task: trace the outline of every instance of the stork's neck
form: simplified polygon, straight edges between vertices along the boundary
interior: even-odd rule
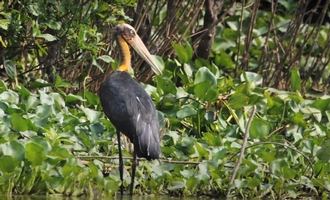
[[[118,36],[117,39],[119,46],[121,50],[121,61],[120,65],[118,69],[120,71],[128,71],[131,67],[131,56],[130,49],[126,41],[120,36]]]

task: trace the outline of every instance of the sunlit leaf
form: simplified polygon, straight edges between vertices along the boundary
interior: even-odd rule
[[[42,164],[42,163],[46,158],[46,150],[42,145],[35,142],[30,142],[25,145],[25,156],[28,161],[31,162],[32,165],[37,166]]]
[[[107,63],[110,63],[115,61],[112,59],[113,58],[108,55],[102,55],[97,58]]]
[[[55,36],[48,33],[44,33],[46,34],[41,34],[36,37],[44,38],[46,41],[51,42],[59,39]]]

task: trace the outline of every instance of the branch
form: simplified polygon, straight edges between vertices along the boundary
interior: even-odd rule
[[[83,160],[91,160],[96,159],[103,160],[107,160],[107,161],[119,159],[119,157],[117,156],[77,156],[76,158]],[[176,164],[184,164],[197,165],[201,163],[203,162],[193,161],[184,161],[174,160],[162,159],[158,159],[160,162]],[[123,157],[123,159],[129,160],[133,160],[133,158],[131,157]],[[143,158],[137,158],[138,161],[144,161],[147,159]]]
[[[254,105],[252,109],[252,111],[249,117],[246,127],[244,135],[243,142],[241,147],[240,154],[239,158],[234,168],[232,176],[229,185],[230,183],[230,186],[227,193],[227,199],[228,197],[230,192],[234,181],[236,177],[238,170],[244,157],[244,153],[246,148],[249,135],[249,132],[252,121],[256,112],[256,106]]]

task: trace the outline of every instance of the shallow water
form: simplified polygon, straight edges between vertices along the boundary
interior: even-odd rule
[[[87,197],[87,196],[70,197],[61,195],[17,195],[9,197],[3,196],[0,195],[0,200],[89,200],[100,199],[100,198]],[[208,199],[212,199],[204,196],[200,197],[175,197],[163,195],[151,195],[145,196],[139,195],[135,195],[132,197],[128,195],[124,195],[122,196],[118,195],[115,197],[105,197],[101,199],[109,199],[128,200],[156,200],[154,199],[161,200],[191,200]]]

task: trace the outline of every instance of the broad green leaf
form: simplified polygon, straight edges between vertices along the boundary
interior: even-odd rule
[[[165,95],[166,94],[170,93],[175,95],[177,91],[176,92],[176,88],[173,82],[174,81],[172,81],[168,78],[160,76],[157,76],[157,80],[156,78],[157,83],[157,87],[163,91]]]
[[[208,101],[216,99],[218,94],[217,87],[217,80],[213,73],[207,68],[205,67],[201,67],[197,72],[195,76],[194,85],[194,92],[197,97],[203,100],[208,100]]]
[[[100,101],[98,96],[94,93],[87,90],[86,90],[84,92],[83,91],[84,97],[90,105],[95,105],[93,106],[99,105]]]
[[[19,102],[19,95],[15,92],[11,90],[9,90],[2,92],[0,95],[0,101],[6,102],[12,104],[18,104]]]
[[[226,69],[234,69],[235,65],[233,61],[232,60],[232,59],[228,54],[223,51],[221,51],[219,55],[218,53],[215,58],[215,64],[218,66],[222,66]]]
[[[191,105],[186,105],[182,107],[176,114],[177,117],[182,119],[188,117],[192,116],[197,114],[197,112],[193,106]]]
[[[58,75],[56,75],[55,83],[55,87],[58,88],[67,88],[71,87],[71,84],[63,79]]]
[[[247,81],[253,83],[255,85],[261,85],[263,81],[263,80],[262,76],[256,73],[247,71],[242,73],[240,77],[241,81]],[[244,75],[243,73],[244,73],[246,74]],[[247,78],[247,80],[244,79]]]
[[[184,45],[178,44],[173,44],[173,47],[177,56],[181,63],[187,63],[192,59],[193,53],[192,47],[188,44]]]
[[[15,171],[16,167],[18,167],[19,163],[14,157],[6,155],[2,155],[1,157],[0,155],[0,171],[4,173],[10,173]]]
[[[90,122],[96,122],[99,118],[101,114],[99,111],[97,111],[87,108],[81,106],[80,109],[81,107],[81,109],[85,114],[87,118]]]
[[[34,142],[30,142],[25,145],[25,156],[28,161],[34,166],[37,166],[42,164],[42,163],[46,158],[46,149],[41,144]]]
[[[318,109],[322,111],[330,110],[330,98],[326,98],[328,99],[317,99],[310,105],[313,107]]]
[[[234,109],[239,109],[247,105],[248,105],[249,101],[249,97],[247,95],[240,93],[237,92],[235,93],[234,94],[230,96],[229,101],[230,106]]]
[[[202,144],[198,142],[195,144],[196,152],[197,152],[200,159],[204,159],[208,160],[209,158],[209,152],[208,152],[206,147]]]
[[[24,158],[24,146],[20,143],[17,141],[10,141],[12,142],[5,143],[0,145],[0,154],[11,156],[17,160],[23,160]]]
[[[321,160],[325,162],[329,162],[330,158],[330,140],[328,140],[324,142],[320,150],[317,151],[317,157]]]
[[[304,115],[302,113],[298,112],[299,113],[294,113],[294,114],[291,119],[292,119],[293,123],[294,123],[303,127],[306,127],[306,121],[304,119]]]
[[[24,131],[33,129],[33,125],[31,121],[30,120],[23,117],[19,114],[17,113],[13,113],[12,115],[11,113],[10,119],[11,125],[14,130],[19,131]]]
[[[184,188],[186,184],[185,183],[184,179],[180,180],[179,179],[177,180],[171,181],[170,184],[167,189],[171,191],[182,189]]]
[[[61,147],[55,146],[57,147],[53,147],[51,151],[48,154],[48,156],[58,159],[64,160],[72,157],[72,155],[68,150],[68,149]]]
[[[214,75],[209,69],[205,67],[201,67],[196,73],[194,83],[195,84],[206,82],[208,82],[210,86],[216,85],[217,81],[215,76]]]
[[[207,167],[207,163],[203,162],[205,163],[200,163],[198,166],[199,170],[198,175],[197,174],[196,178],[201,181],[206,181],[210,179],[210,175],[209,175]]]
[[[263,138],[268,135],[270,130],[270,126],[268,122],[267,122],[262,119],[258,118],[254,118],[251,124],[250,130],[250,134],[251,138]]]

